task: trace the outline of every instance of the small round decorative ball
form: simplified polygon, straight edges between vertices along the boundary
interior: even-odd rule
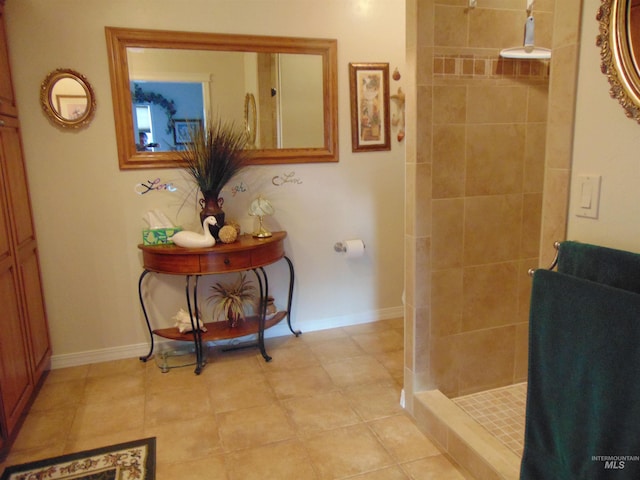
[[[232,220],[225,222],[225,226],[228,225],[234,227],[237,233],[237,235],[240,235],[241,231],[241,227],[240,226],[236,221]]]
[[[218,235],[220,239],[223,243],[233,243],[237,238],[238,234],[236,230],[233,226],[229,225],[225,225],[219,230]]]

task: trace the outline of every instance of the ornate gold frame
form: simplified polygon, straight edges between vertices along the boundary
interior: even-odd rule
[[[91,86],[85,76],[72,69],[63,69],[61,68],[49,73],[42,83],[40,91],[40,101],[42,109],[52,122],[64,128],[79,128],[87,126],[91,121],[95,113],[96,105],[95,95]],[[71,119],[67,118],[61,114],[55,106],[52,96],[53,89],[56,83],[65,78],[69,78],[74,80],[80,84],[85,92],[87,105],[84,113],[77,118]]]
[[[603,0],[596,17],[600,24],[596,45],[601,48],[601,70],[608,78],[611,87],[610,92],[611,97],[617,99],[624,109],[627,116],[640,123],[640,77],[632,53],[631,47],[629,43],[627,9],[628,0]]]

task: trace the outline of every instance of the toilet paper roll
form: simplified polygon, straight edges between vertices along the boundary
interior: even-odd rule
[[[365,246],[363,241],[359,239],[354,239],[352,240],[346,240],[342,242],[345,248],[345,253],[347,258],[358,258],[364,255]]]

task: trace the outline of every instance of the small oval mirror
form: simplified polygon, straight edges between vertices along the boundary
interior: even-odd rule
[[[67,128],[79,128],[89,124],[95,112],[96,104],[94,93],[86,77],[71,69],[57,69],[46,76],[41,86],[40,99],[43,110],[52,121],[58,125]]]

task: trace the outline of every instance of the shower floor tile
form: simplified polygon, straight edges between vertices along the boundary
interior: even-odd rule
[[[506,446],[517,454],[521,456],[523,451],[527,386],[526,382],[454,398],[453,402],[463,410]]]

